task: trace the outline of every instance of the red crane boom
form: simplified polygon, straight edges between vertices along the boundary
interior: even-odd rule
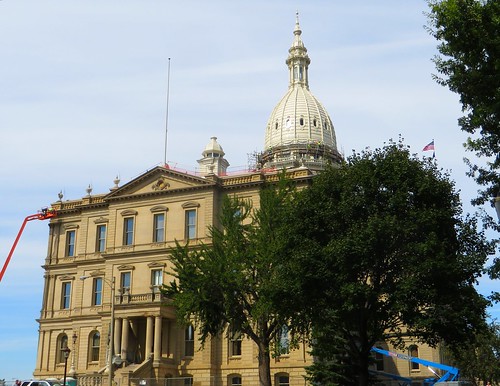
[[[12,247],[8,255],[6,260],[0,273],[0,282],[3,277],[9,263],[16,247],[21,236],[28,221],[37,220],[45,220],[56,216],[57,214],[54,209],[47,208],[43,208],[41,211],[36,214],[30,215],[25,218],[19,231]]]

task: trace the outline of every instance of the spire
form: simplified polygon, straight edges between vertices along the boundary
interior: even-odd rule
[[[294,31],[294,40],[289,50],[289,54],[286,63],[288,66],[290,73],[289,87],[294,87],[295,85],[299,85],[303,87],[309,88],[308,79],[308,65],[310,64],[310,60],[307,54],[307,50],[304,45],[301,36],[302,30],[301,32],[299,21],[299,15],[296,11],[296,21]]]

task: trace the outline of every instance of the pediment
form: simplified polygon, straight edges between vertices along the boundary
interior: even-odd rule
[[[214,181],[209,181],[203,178],[162,167],[157,167],[139,176],[108,194],[106,199],[117,198],[138,195],[161,194],[161,192],[177,191],[184,189],[189,189],[206,187],[214,185]]]

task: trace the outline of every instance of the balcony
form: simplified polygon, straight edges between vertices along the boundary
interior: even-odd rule
[[[151,286],[151,292],[146,293],[136,294],[130,293],[130,290],[127,288],[119,289],[118,291],[119,293],[115,295],[115,305],[132,304],[162,303],[170,300],[162,294],[160,290],[160,286]]]

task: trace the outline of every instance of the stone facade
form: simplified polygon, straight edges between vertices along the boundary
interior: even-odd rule
[[[192,246],[210,242],[207,233],[208,226],[217,224],[218,213],[223,197],[229,195],[249,199],[258,204],[259,189],[264,181],[276,181],[277,173],[250,172],[236,176],[218,176],[214,174],[200,177],[176,171],[166,167],[157,167],[105,195],[88,195],[80,200],[60,201],[52,204],[58,215],[51,220],[48,252],[45,264],[45,284],[41,317],[38,358],[34,374],[36,378],[62,378],[64,362],[62,351],[66,344],[72,351],[68,360],[68,375],[83,378],[98,374],[107,374],[107,350],[110,331],[112,292],[114,287],[114,334],[115,382],[121,385],[134,378],[155,379],[186,377],[211,380],[211,384],[226,384],[226,379],[237,377],[244,379],[257,378],[257,347],[247,339],[234,343],[225,335],[212,340],[201,350],[195,333],[190,337],[185,328],[176,322],[175,311],[158,290],[158,286],[171,280],[169,250],[177,240],[182,243],[189,241]],[[291,350],[289,354],[273,359],[273,374],[300,379],[304,373],[304,365],[311,362],[306,346],[300,345],[299,349]],[[306,168],[288,171],[289,177],[304,185],[315,175]],[[241,345],[241,349],[233,350],[233,344]],[[76,338],[73,346],[73,334]]]

